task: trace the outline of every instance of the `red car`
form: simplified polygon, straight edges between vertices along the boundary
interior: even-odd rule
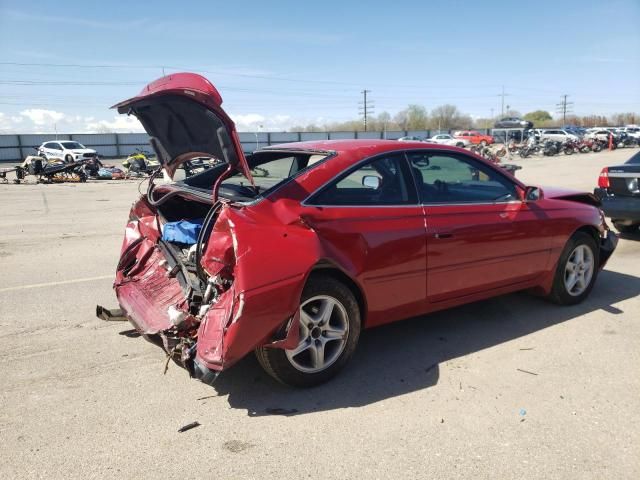
[[[432,144],[378,140],[314,141],[273,146],[245,156],[232,121],[221,108],[222,100],[217,90],[204,78],[193,74],[174,74],[150,83],[139,95],[116,105],[119,112],[136,115],[148,133],[161,165],[170,177],[182,163],[194,157],[218,160],[208,170],[174,183],[158,183],[153,175],[147,192],[133,205],[126,228],[114,286],[122,312],[142,335],[158,344],[194,377],[211,384],[218,374],[254,350],[263,368],[280,382],[308,387],[327,380],[344,366],[355,351],[361,330],[522,289],[531,289],[561,304],[574,304],[586,299],[600,270],[614,250],[618,238],[609,231],[593,194],[525,186],[507,172],[462,149]],[[100,308],[102,315],[116,314]]]
[[[456,131],[453,136],[456,138],[467,139],[471,144],[480,144],[484,146],[494,144],[494,138],[490,135],[482,134],[476,131]]]

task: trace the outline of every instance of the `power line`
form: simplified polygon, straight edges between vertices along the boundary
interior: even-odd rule
[[[366,89],[361,91],[363,95],[363,100],[364,101],[360,102],[359,113],[363,115],[364,125],[364,131],[367,131],[367,125],[368,115],[372,114],[374,106],[372,102],[369,100],[367,98],[368,93],[371,93],[371,90]]]
[[[274,75],[258,74],[252,74],[236,72],[229,72],[204,69],[194,67],[161,65],[137,65],[115,64],[84,64],[62,63],[37,63],[15,62],[0,62],[0,65],[10,66],[68,68],[126,69],[159,70],[168,69],[178,71],[192,71],[217,75],[282,81],[300,83],[307,83],[328,84],[345,86],[353,86],[358,84],[331,80],[325,80],[305,78],[291,78]],[[476,88],[495,88],[495,85],[470,85],[464,86],[442,85],[413,85],[391,84],[376,84],[377,86],[393,88],[414,88],[418,89],[431,88],[439,88],[462,89],[471,87]]]
[[[566,125],[566,117],[567,113],[572,113],[572,109],[575,102],[568,102],[566,98],[570,95],[564,94],[560,103],[556,104],[556,112],[562,114],[563,118],[563,125]]]

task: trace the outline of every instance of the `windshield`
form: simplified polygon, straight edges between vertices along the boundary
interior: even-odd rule
[[[77,142],[60,142],[62,146],[66,149],[84,149],[85,147],[81,144]]]

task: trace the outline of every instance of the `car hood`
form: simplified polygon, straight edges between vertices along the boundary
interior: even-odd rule
[[[71,149],[68,151],[79,154],[88,153],[93,153],[97,152],[93,149],[86,148],[82,149]]]
[[[171,178],[179,166],[191,158],[199,156],[212,156],[227,163],[233,168],[243,174],[253,183],[253,181],[234,123],[222,108],[222,98],[216,88],[204,77],[191,73],[176,73],[161,78],[145,86],[138,95],[113,106],[119,113],[134,115],[140,122],[150,137],[150,141],[164,170]]]
[[[544,187],[543,185],[542,189],[544,193],[544,197],[552,199],[573,201],[590,205],[599,207],[601,203],[596,196],[588,192],[555,187]]]

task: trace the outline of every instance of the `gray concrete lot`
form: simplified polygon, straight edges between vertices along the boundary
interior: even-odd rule
[[[311,390],[293,390],[273,382],[251,356],[221,376],[214,388],[189,379],[187,373],[172,364],[163,376],[164,357],[160,349],[137,337],[126,323],[107,324],[94,318],[95,304],[116,306],[111,284],[128,210],[138,191],[136,182],[109,182],[72,185],[0,185],[0,400],[0,478],[417,478],[640,479],[640,322],[640,237],[624,237],[586,303],[562,308],[521,292],[365,332],[352,363],[336,380]],[[626,149],[594,154],[525,159],[518,176],[530,184],[555,185],[591,190],[603,165],[620,163],[638,150]],[[182,434],[177,429],[195,420],[202,425]],[[286,409],[279,415],[269,414],[270,409]]]

